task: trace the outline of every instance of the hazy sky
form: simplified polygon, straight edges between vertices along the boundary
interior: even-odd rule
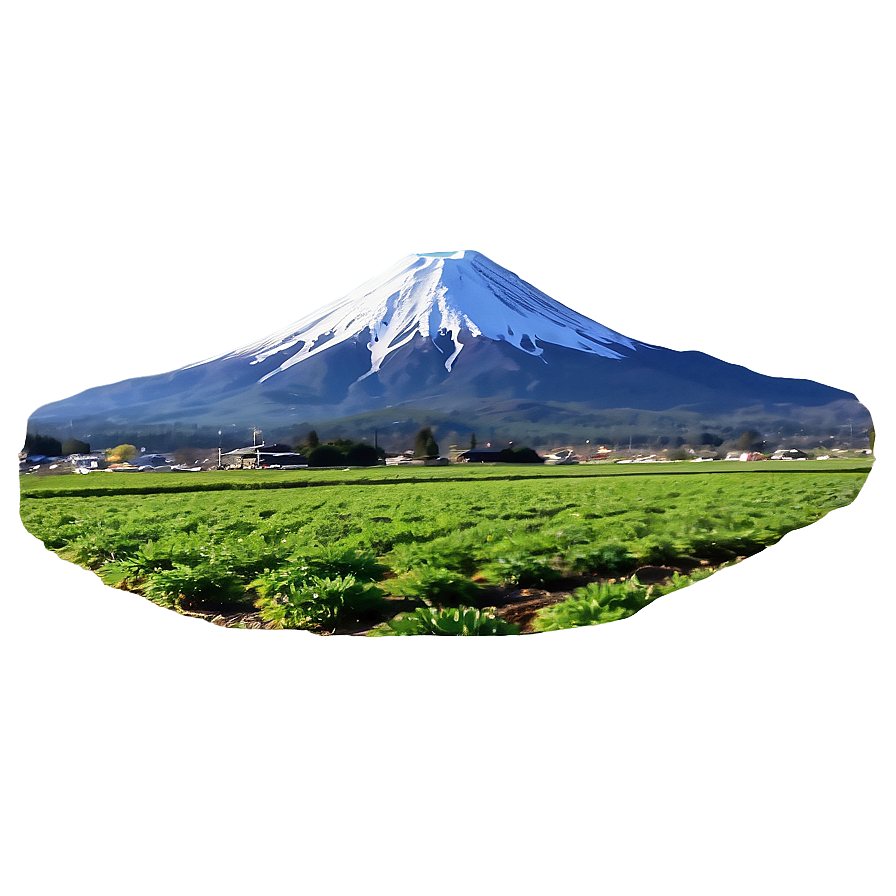
[[[411,252],[477,249],[559,300],[628,336],[675,348],[700,348],[771,374],[810,377],[863,394],[869,359],[856,348],[870,337],[863,312],[884,295],[884,259],[890,245],[884,198],[890,188],[891,117],[885,111],[888,37],[873,13],[781,4],[737,15],[708,4],[643,7],[638,14],[600,5],[591,13],[550,13],[536,4],[452,4],[452,10],[389,3],[295,10],[276,4],[258,15],[197,4],[143,17],[111,5],[91,14],[58,6],[51,15],[15,17],[11,95],[7,100],[7,252],[19,327],[65,370],[32,366],[26,408],[117,378],[175,368],[261,337],[353,289]],[[37,306],[43,309],[39,333],[30,332]]]

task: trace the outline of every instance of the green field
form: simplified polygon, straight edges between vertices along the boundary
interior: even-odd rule
[[[357,484],[497,480],[510,481],[549,478],[588,478],[596,476],[639,476],[676,474],[697,475],[732,473],[742,474],[845,472],[867,475],[872,463],[871,459],[845,459],[828,461],[770,462],[746,464],[735,461],[715,461],[710,464],[683,462],[644,464],[622,464],[607,462],[560,466],[488,464],[454,464],[442,467],[411,466],[283,471],[275,470],[227,470],[196,473],[123,473],[100,471],[87,475],[29,475],[20,477],[23,498],[104,494],[115,495],[169,492],[298,488],[342,484]]]
[[[187,474],[107,474],[23,477],[21,511],[25,527],[63,557],[97,572],[108,584],[142,593],[158,604],[234,626],[295,627],[321,632],[501,634],[603,622],[629,615],[667,591],[756,552],[854,499],[872,466],[866,461],[567,466],[563,467],[454,466],[315,471],[241,471]],[[631,575],[647,566],[665,568],[654,585]]]

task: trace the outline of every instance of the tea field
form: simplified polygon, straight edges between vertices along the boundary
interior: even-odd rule
[[[22,479],[21,516],[27,529],[61,557],[95,571],[108,585],[140,593],[161,606],[235,627],[302,628],[320,633],[411,634],[509,634],[600,623],[629,616],[665,593],[757,552],[854,499],[870,470],[870,461],[851,461],[829,466],[825,462],[691,465],[591,466],[513,469],[504,467],[390,468],[338,471],[242,471],[189,474],[98,474]]]

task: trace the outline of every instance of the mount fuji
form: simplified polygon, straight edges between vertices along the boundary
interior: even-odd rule
[[[810,381],[765,376],[696,351],[679,352],[640,342],[610,329],[561,304],[480,253],[467,251],[410,255],[356,290],[265,339],[168,373],[101,386],[39,408],[29,419],[29,430],[99,432],[150,430],[173,426],[206,428],[263,426],[283,433],[307,422],[351,425],[344,417],[375,426],[398,415],[483,432],[497,423],[508,431],[549,427],[553,431],[619,425],[627,418],[633,425],[710,426],[722,424],[768,426],[783,420],[799,428],[817,426],[824,429],[871,418],[852,394]]]

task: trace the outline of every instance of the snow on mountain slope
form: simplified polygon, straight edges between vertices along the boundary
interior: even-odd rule
[[[622,357],[612,346],[635,349],[635,342],[564,306],[476,251],[411,255],[341,299],[300,320],[265,339],[219,357],[251,357],[254,365],[278,353],[288,354],[278,367],[258,379],[261,383],[284,370],[348,339],[366,339],[372,365],[363,378],[378,371],[387,357],[415,337],[449,336],[454,346],[443,362],[448,372],[469,339],[482,336],[511,344],[532,356],[542,356],[542,344],[548,343],[608,358]]]

